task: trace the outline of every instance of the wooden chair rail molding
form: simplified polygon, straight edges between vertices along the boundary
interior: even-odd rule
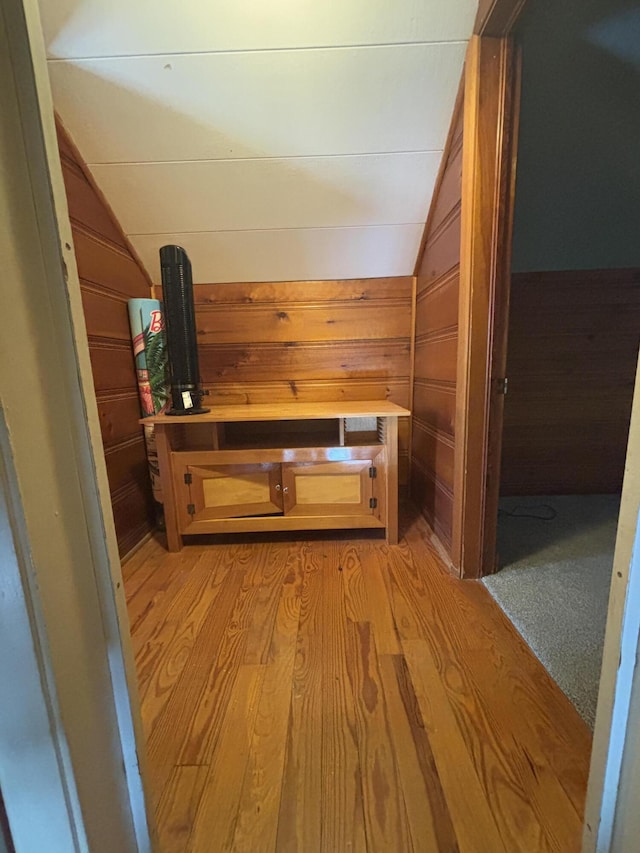
[[[351,528],[385,528],[389,544],[397,543],[398,463],[398,419],[409,416],[410,411],[386,400],[339,403],[290,403],[213,406],[207,415],[157,416],[140,422],[154,425],[163,490],[168,547],[173,552],[181,549],[184,535],[204,533]]]

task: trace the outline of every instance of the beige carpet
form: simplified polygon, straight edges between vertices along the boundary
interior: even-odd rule
[[[502,499],[498,530],[498,549],[501,571],[483,580],[485,585],[532,649],[590,726],[594,725],[610,582],[620,498],[616,495],[522,497]],[[552,521],[524,516],[549,517]]]

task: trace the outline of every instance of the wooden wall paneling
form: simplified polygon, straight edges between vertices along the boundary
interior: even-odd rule
[[[153,289],[153,283],[149,274],[131,241],[124,232],[103,192],[97,184],[75,142],[61,120],[60,115],[56,112],[55,118],[58,143],[63,171],[63,178],[65,169],[69,167],[79,175],[83,175],[91,191],[90,211],[97,207],[101,208],[100,217],[110,219],[111,226],[104,225],[105,230],[100,229],[96,232],[99,237],[108,238],[108,232],[115,230],[114,245],[124,245],[127,255],[134,259],[139,270],[144,277],[149,288]],[[91,217],[91,212],[80,206],[80,213],[77,223],[83,231],[90,227]],[[67,196],[69,206],[77,210],[76,201],[69,202],[70,191],[67,187]]]
[[[501,489],[501,494],[615,493],[621,489],[640,332],[640,270],[592,270],[524,273],[513,275],[511,287],[510,336],[507,363],[510,390],[505,400]]]
[[[127,309],[127,298],[114,293],[99,289],[85,283],[81,280],[81,293],[86,325],[92,337],[103,338],[114,340],[130,341],[130,333]]]
[[[453,485],[454,455],[454,445],[453,438],[431,427],[430,423],[426,423],[421,419],[415,418],[413,434],[413,451],[416,457],[421,459],[426,468],[433,472],[437,471],[439,480],[452,491]]]
[[[110,244],[75,225],[73,229],[74,237],[74,244],[80,276],[82,280],[125,295],[129,298],[148,298],[151,292],[149,282],[134,258],[119,247]]]
[[[412,277],[294,282],[204,284],[193,287],[203,387],[210,391],[208,402],[345,401],[363,399],[388,399],[406,407],[409,403],[412,329]],[[407,485],[408,429],[401,429],[399,451],[400,485]]]
[[[407,299],[411,297],[412,280],[410,276],[380,278],[337,280],[266,282],[250,283],[244,282],[217,284],[199,284],[194,289],[194,301],[197,306],[211,304],[215,305],[253,303],[265,304],[283,302],[331,302],[362,301],[389,299]]]
[[[591,335],[590,340],[594,340],[596,335],[606,340],[615,340],[614,329],[618,335],[635,334],[638,329],[636,303],[640,280],[640,271],[636,269],[607,269],[603,270],[570,270],[516,273],[512,277],[512,286],[517,301],[510,313],[509,324],[516,334],[513,344],[518,347],[521,335],[529,331],[529,311],[535,314],[535,334],[546,333],[554,335]]]
[[[411,463],[411,497],[415,504],[420,507],[422,513],[432,529],[439,539],[445,551],[449,554],[451,547],[453,508],[453,494],[437,476],[423,465],[420,460],[412,456]]]
[[[455,385],[457,368],[458,342],[457,331],[455,327],[423,337],[416,335],[416,361],[428,365],[428,379],[432,381],[447,382]]]
[[[150,281],[138,262],[111,211],[92,181],[86,166],[59,123],[58,139],[74,241],[94,380],[118,543],[121,555],[128,553],[145,537],[152,527],[154,514],[143,435],[139,423],[140,411],[135,370],[129,331],[127,300],[134,297],[147,297],[151,295]]]
[[[254,344],[250,342],[234,344],[206,345],[200,347],[200,366],[204,385],[229,381],[286,381],[295,385],[299,379],[340,379],[345,382],[353,378],[386,378],[390,380],[409,376],[409,336],[404,339],[381,341],[345,341],[321,343],[300,341]]]
[[[124,556],[133,550],[139,542],[147,536],[150,530],[150,520],[154,515],[153,499],[150,491],[143,482],[132,480],[122,489],[111,494],[112,505],[116,530],[118,534],[118,544],[120,555]]]
[[[98,238],[106,239],[114,245],[126,250],[127,246],[126,240],[111,216],[96,194],[93,187],[88,181],[85,175],[74,159],[72,153],[65,154],[65,149],[61,148],[62,158],[62,169],[67,195],[69,214],[72,224],[90,232]]]
[[[440,433],[447,434],[453,438],[455,427],[455,386],[448,382],[439,382],[432,380],[417,379],[415,383],[414,390],[413,414],[415,418],[419,418],[425,423],[429,424]]]
[[[140,434],[138,420],[140,413],[140,406],[137,392],[126,391],[124,392],[103,392],[97,401],[102,440],[105,448],[118,444]]]
[[[126,392],[132,389],[136,380],[135,368],[130,347],[123,342],[89,337],[89,350],[93,373],[95,390],[99,401],[103,393],[108,394],[115,392]]]
[[[244,342],[248,339],[256,343],[294,342],[307,340],[312,342],[355,340],[368,341],[408,337],[407,300],[385,300],[383,313],[378,302],[362,302],[354,306],[353,302],[315,303],[294,303],[284,302],[271,305],[248,304],[199,307],[197,323],[198,339],[200,346],[212,342],[219,344]]]
[[[444,153],[416,267],[416,301],[414,374],[412,386],[413,408],[410,460],[411,496],[446,549],[450,551],[452,538],[453,478],[453,464],[455,449],[454,420],[458,355],[458,321],[461,189],[461,167],[463,136],[464,77],[461,81]]]
[[[432,199],[415,265],[414,274],[419,277],[428,240],[433,232],[461,199],[459,182],[455,179],[459,171],[452,167],[463,137],[464,121],[464,70],[458,86],[454,108],[446,140],[439,171],[436,181]],[[449,205],[443,208],[439,205],[440,199],[446,196],[450,198]],[[451,193],[446,188],[450,181],[453,185]],[[461,168],[458,176],[461,178]]]
[[[457,328],[458,312],[459,272],[457,263],[447,274],[441,277],[431,287],[423,288],[416,298],[416,321],[422,335],[433,333],[439,330]]]
[[[410,366],[408,403],[407,408],[413,413],[415,382],[415,356],[417,313],[417,277],[415,274],[412,279],[411,313]],[[410,459],[413,440],[413,415],[408,419],[408,426],[407,447],[402,446],[399,456],[399,478],[408,495],[411,476],[411,466]],[[405,478],[405,463],[407,472]]]
[[[615,494],[621,491],[628,433],[628,429],[610,429],[607,424],[595,425],[584,430],[574,424],[571,433],[546,426],[548,436],[545,443],[540,442],[539,430],[529,428],[505,429],[503,463],[507,472],[502,480],[501,493],[507,495],[594,494]],[[577,445],[572,437],[577,434],[581,437]]]
[[[501,367],[500,348],[505,346],[505,318],[500,313],[508,299],[513,202],[515,183],[515,147],[517,124],[520,56],[511,39],[473,36],[470,41],[465,66],[465,97],[462,192],[462,231],[460,277],[458,370],[455,432],[456,444],[452,560],[463,577],[476,577],[495,569],[495,541],[499,487],[501,415],[500,375],[493,372]]]
[[[446,168],[443,174],[437,197],[434,197],[434,205],[430,228],[430,234],[435,233],[441,226],[445,218],[460,206],[460,185],[462,170],[462,122],[458,120],[457,125],[453,128],[452,149],[447,153]]]
[[[148,475],[145,444],[143,436],[137,435],[116,445],[112,445],[105,450],[105,454],[107,465],[107,472],[110,486],[112,493],[122,488],[133,480],[143,482]]]
[[[418,285],[418,293],[452,271],[459,262],[460,258],[460,240],[461,230],[460,205],[456,205],[438,229],[430,236],[422,262]]]
[[[218,383],[215,379],[203,384],[208,392],[207,402],[213,404],[258,403],[268,403],[274,401],[291,402],[295,400],[302,402],[325,402],[345,400],[364,400],[386,399],[406,408],[409,397],[409,377],[391,378],[382,377],[377,379],[352,377],[346,385],[342,379],[316,380],[297,380],[229,382]]]

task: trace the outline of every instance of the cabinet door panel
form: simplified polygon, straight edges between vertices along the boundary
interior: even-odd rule
[[[188,486],[191,510],[189,522],[228,518],[277,514],[282,512],[282,500],[280,488],[281,468],[279,464],[264,463],[247,465],[186,465],[185,472],[191,480]]]
[[[374,480],[369,473],[374,463],[373,458],[333,462],[284,463],[282,467],[285,514],[289,516],[360,516],[373,514],[372,499],[374,495]]]
[[[362,491],[361,472],[350,473],[344,472],[339,472],[332,474],[320,474],[313,472],[304,473],[299,470],[295,477],[296,502],[298,506],[322,503],[361,504],[362,499]]]

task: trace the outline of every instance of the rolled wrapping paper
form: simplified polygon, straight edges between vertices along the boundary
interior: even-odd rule
[[[167,407],[169,395],[166,336],[161,302],[154,299],[130,299],[128,303],[129,320],[132,338],[140,402],[143,418],[162,413]],[[149,469],[154,499],[160,503],[163,502],[155,437],[153,426],[144,426],[144,432]]]

